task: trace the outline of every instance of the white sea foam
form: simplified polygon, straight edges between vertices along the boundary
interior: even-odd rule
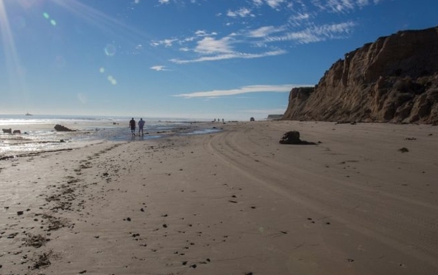
[[[7,134],[0,131],[0,157],[23,154],[30,152],[34,152],[55,150],[81,147],[87,144],[103,140],[118,141],[138,141],[155,139],[170,135],[187,134],[195,134],[212,133],[207,128],[206,132],[202,127],[202,123],[193,123],[187,120],[181,119],[173,119],[143,118],[146,122],[144,131],[146,135],[132,137],[131,132],[128,126],[130,117],[92,117],[70,116],[48,116],[0,115],[0,128],[5,129],[20,130],[22,134]],[[75,131],[71,132],[58,132],[53,128],[57,123]]]

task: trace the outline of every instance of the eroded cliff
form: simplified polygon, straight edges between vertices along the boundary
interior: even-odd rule
[[[366,44],[362,47],[345,55],[345,59],[335,62],[314,88],[294,88],[290,93],[288,107],[282,119],[303,120],[380,122],[438,123],[438,27],[422,30],[402,31],[387,37],[382,37],[373,43]]]

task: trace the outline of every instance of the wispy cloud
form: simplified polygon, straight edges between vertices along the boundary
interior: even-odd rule
[[[369,5],[373,4],[377,4],[383,1],[384,0],[330,0],[326,1],[316,0],[312,0],[312,4],[316,7],[321,10],[325,10],[330,12],[339,13],[345,13],[353,11],[358,8],[362,8]]]
[[[157,71],[171,71],[164,66],[160,65],[158,65],[150,67],[150,69]]]
[[[172,44],[178,41],[178,39],[173,38],[171,39],[166,39],[157,41],[153,41],[151,42],[151,46],[158,46],[162,45],[166,47],[170,47],[174,45]]]
[[[200,37],[209,36],[214,36],[218,34],[216,32],[208,33],[207,31],[203,30],[197,30],[195,33],[196,36]]]
[[[194,48],[182,47],[178,49],[183,52],[188,52],[190,51],[198,54],[199,58],[188,59],[176,58],[169,60],[172,62],[178,64],[196,63],[200,62],[224,60],[229,59],[248,59],[259,58],[278,55],[287,53],[286,51],[276,49],[274,50],[256,53],[251,53],[241,52],[234,49],[233,44],[241,44],[246,42],[239,40],[238,42],[235,37],[243,37],[245,34],[240,34],[232,33],[227,36],[221,38],[217,38],[209,36],[202,36],[207,32],[203,31],[198,31],[196,32],[199,37]],[[261,35],[262,32],[275,32],[275,30],[270,27],[266,27],[269,29],[256,30],[252,35]]]
[[[297,14],[290,17],[290,20],[293,21],[300,21],[310,19],[310,14],[308,13],[297,13]]]
[[[234,89],[226,90],[216,90],[196,92],[192,93],[175,95],[177,97],[192,98],[207,97],[209,98],[225,96],[230,96],[249,93],[280,93],[289,92],[294,87],[298,87],[309,86],[311,85],[303,85],[285,84],[283,85],[254,85],[246,86]]]
[[[222,54],[211,56],[205,56],[195,59],[181,60],[183,59],[171,59],[170,61],[177,64],[181,64],[194,63],[209,61],[214,61],[230,59],[247,59],[260,58],[270,56],[274,56],[284,54],[287,52],[284,50],[275,50],[277,51],[272,51],[255,54],[245,53],[234,52],[226,54]]]
[[[227,15],[227,16],[232,17],[241,17],[243,18],[249,16],[254,16],[251,12],[251,10],[247,8],[241,8],[241,9],[234,11],[228,10]]]
[[[257,6],[261,6],[263,4],[263,0],[253,0],[253,4]]]
[[[168,60],[174,63],[181,64],[225,60],[230,59],[245,59],[260,58],[285,54],[291,43],[298,44],[306,44],[338,39],[344,39],[349,37],[356,26],[355,21],[339,22],[327,24],[317,24],[312,20],[320,17],[319,13],[344,13],[365,7],[372,4],[376,4],[383,0],[296,0],[292,2],[284,0],[249,0],[242,1],[243,7],[236,9],[225,9],[221,11],[229,17],[224,24],[232,22],[236,26],[240,20],[245,28],[227,34],[200,28],[187,37],[171,38],[150,42],[153,47],[161,46],[166,48],[175,47],[175,52],[179,52],[180,55]],[[278,13],[279,25],[259,25],[257,29],[250,25],[255,22],[241,18],[258,16],[272,9],[287,9],[287,11]],[[183,0],[159,0],[168,3],[176,3]]]
[[[276,9],[284,2],[286,1],[284,0],[266,0],[266,2],[271,8]]]
[[[260,7],[264,4],[268,5],[269,6],[274,9],[278,9],[279,8],[281,4],[287,2],[284,0],[253,0],[252,3],[255,7]]]
[[[351,0],[330,0],[328,1],[327,2],[327,6],[331,11],[336,12],[344,12],[348,10],[353,10],[355,7],[355,1]]]
[[[266,38],[267,42],[295,41],[298,43],[305,44],[315,42],[324,41],[328,39],[332,39],[339,38],[351,32],[356,23],[351,22],[347,22],[336,24],[317,26],[312,26],[300,31],[290,32],[280,36],[274,36]]]
[[[369,0],[358,0],[357,3],[359,7],[363,7],[369,5]]]
[[[288,24],[289,25],[287,26],[300,28],[304,25],[308,24],[315,15],[314,13],[302,12],[295,12],[293,15],[289,16],[288,21],[287,19]]]
[[[249,37],[258,38],[262,38],[274,33],[281,32],[285,30],[285,29],[282,25],[281,27],[267,26],[263,26],[265,27],[261,27],[255,30],[250,31],[248,34]]]

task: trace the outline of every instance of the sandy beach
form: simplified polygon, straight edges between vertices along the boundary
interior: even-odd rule
[[[325,122],[264,121],[220,124],[224,131],[215,134],[172,136],[154,140],[116,142],[104,141],[69,150],[42,153],[0,161],[0,274],[234,274],[238,275],[263,274],[438,274],[438,127],[427,125],[364,124],[349,125]],[[293,130],[300,131],[302,139],[318,145],[285,145],[278,142],[284,133]]]

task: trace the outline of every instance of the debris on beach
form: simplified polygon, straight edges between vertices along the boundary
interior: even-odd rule
[[[14,130],[11,128],[7,129],[2,129],[3,134],[14,134],[14,135],[18,134],[18,135],[22,134],[21,130]]]
[[[339,120],[341,121],[337,121],[335,124],[335,125],[342,124],[347,124],[356,125],[357,123],[357,122],[353,120],[354,121],[346,120]]]
[[[306,145],[314,145],[317,143],[312,142],[308,142],[300,139],[300,132],[298,131],[290,131],[285,133],[279,142],[281,144],[287,144]]]
[[[46,244],[46,243],[49,239],[46,238],[40,234],[36,235],[31,235],[33,234],[28,233],[26,238],[23,239],[25,245],[27,246],[31,246],[36,248],[40,248],[42,246]]]
[[[39,269],[51,265],[50,259],[49,259],[52,255],[52,251],[47,252],[49,253],[43,253],[39,255],[36,255],[33,260],[34,262],[32,269]]]

